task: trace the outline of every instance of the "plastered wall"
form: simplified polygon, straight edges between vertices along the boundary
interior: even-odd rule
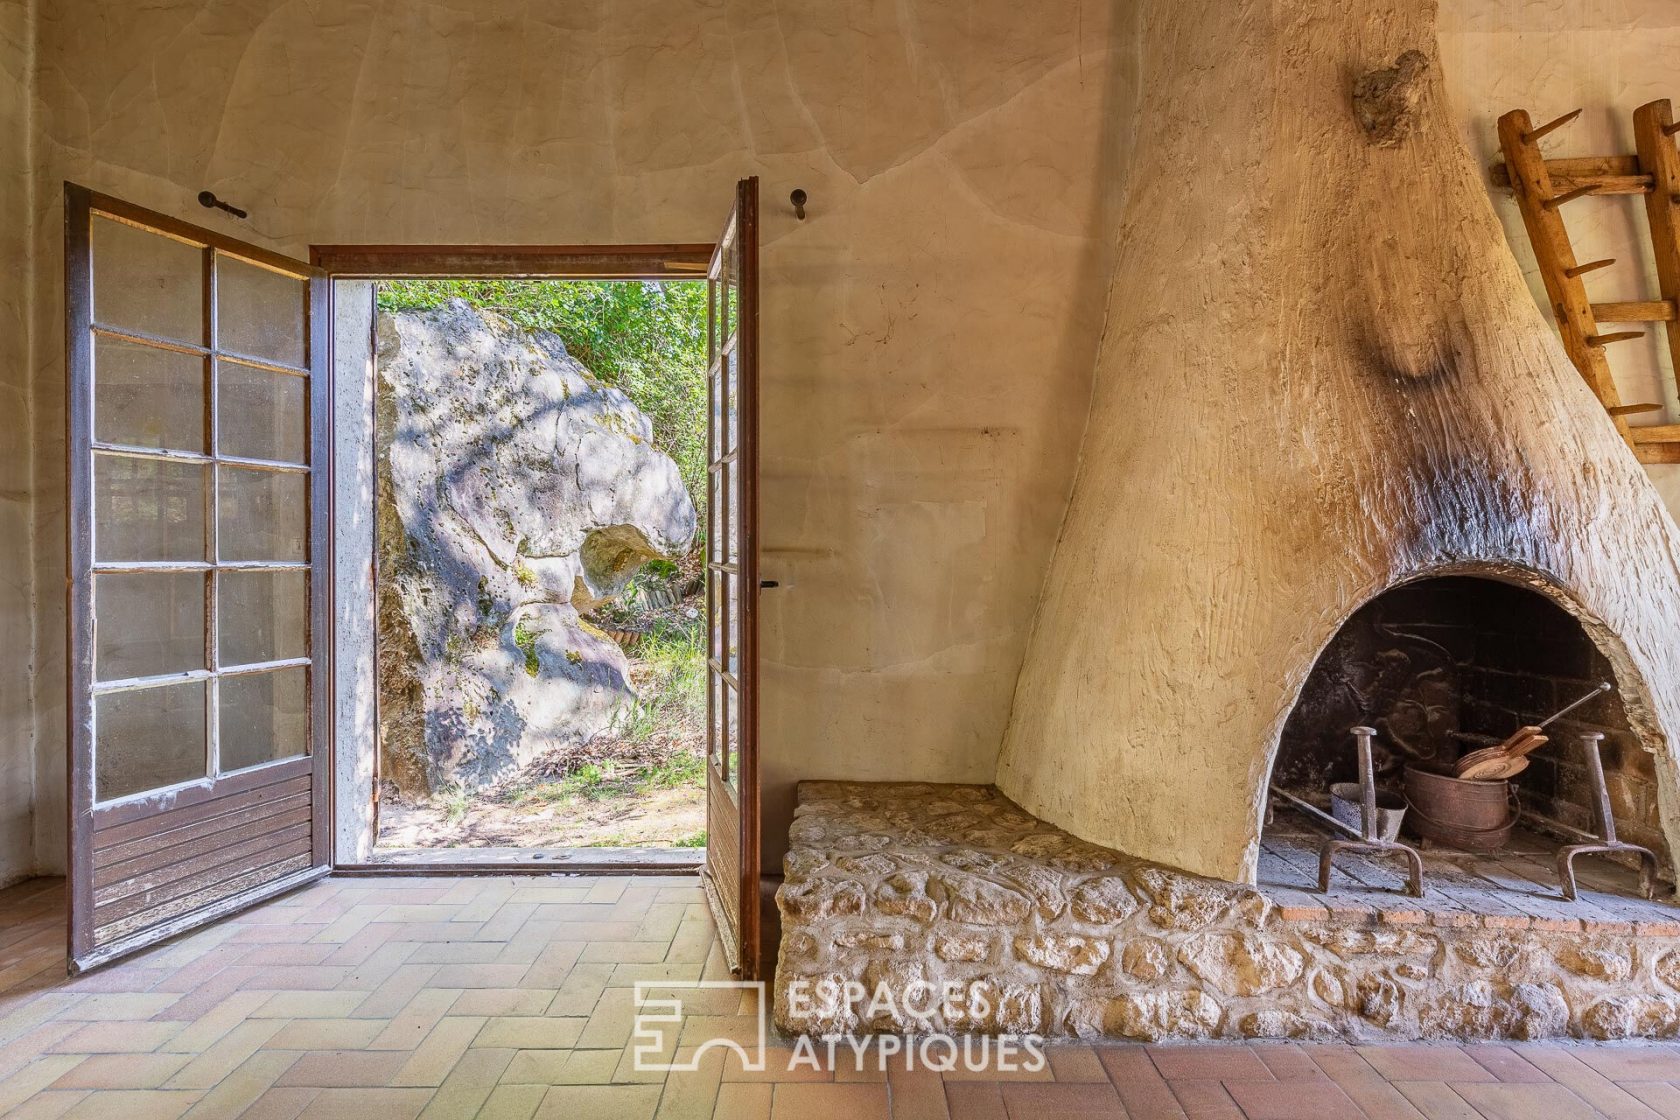
[[[777,866],[797,776],[990,780],[1026,632],[1066,495],[1081,433],[1108,269],[1105,194],[1120,182],[1131,62],[1108,0],[1044,0],[1026,18],[1013,0],[926,0],[778,5],[756,0],[347,0],[167,0],[150,4],[51,0],[40,9],[36,239],[35,494],[37,609],[40,863],[56,862],[63,814],[62,391],[58,182],[67,178],[298,255],[312,242],[709,242],[720,230],[738,177],[760,175],[763,199],[763,575],[782,584],[764,597],[762,740],[770,866]],[[244,223],[198,208],[193,196],[206,187],[252,212]],[[786,197],[797,186],[809,192],[808,221],[796,222]]]
[[[770,865],[778,858],[795,777],[989,780],[1082,431],[1109,267],[1115,197],[1124,187],[1137,50],[1131,0],[1044,0],[1027,16],[1010,0],[923,0],[783,6],[763,0],[346,0],[159,0],[0,0],[0,406],[0,768],[0,876],[63,864],[63,393],[58,186],[65,177],[296,254],[325,241],[601,242],[712,239],[737,176],[761,175],[765,202],[764,573],[784,586],[765,595],[763,728]],[[1555,144],[1586,144],[1619,111],[1674,89],[1680,10],[1671,0],[1444,0],[1441,55],[1455,112],[1478,153],[1492,153],[1492,118],[1508,106],[1589,112]],[[192,197],[206,186],[253,211],[245,224],[199,209]],[[797,224],[783,201],[795,185],[810,192],[809,221]],[[1626,239],[1636,203],[1621,199],[1626,218],[1604,218],[1606,240]],[[1514,207],[1500,212],[1528,261]]]
[[[0,560],[0,885],[30,873],[35,863],[32,804],[35,782],[30,696],[33,643],[31,607],[33,588],[30,560],[31,483],[30,430],[27,420],[30,365],[29,351],[30,167],[31,4],[23,0],[0,0],[0,417]]]

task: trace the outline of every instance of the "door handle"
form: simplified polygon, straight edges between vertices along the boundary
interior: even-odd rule
[[[775,580],[761,580],[758,586],[762,589],[771,589],[779,587],[779,581]]]

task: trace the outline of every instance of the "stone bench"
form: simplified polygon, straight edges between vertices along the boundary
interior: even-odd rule
[[[1342,917],[1288,916],[1256,889],[1196,877],[1087,843],[1034,818],[990,786],[803,782],[779,895],[782,935],[774,1004],[777,1026],[792,1034],[947,1031],[1094,1038],[1413,1038],[1674,1037],[1680,1030],[1680,939],[1672,928],[1642,933],[1422,924]],[[958,1001],[928,999],[928,991],[964,992]],[[895,999],[872,1000],[878,985]]]

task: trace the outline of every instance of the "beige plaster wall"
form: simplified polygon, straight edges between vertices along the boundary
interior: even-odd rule
[[[32,641],[30,543],[29,313],[30,181],[29,170],[32,0],[0,0],[0,417],[0,577],[0,885],[31,872],[35,864],[32,805],[35,783],[30,693]]]
[[[752,0],[267,0],[44,1],[39,22],[39,102],[44,142],[37,161],[35,362],[36,579],[43,589],[61,586],[63,419],[58,181],[66,178],[296,254],[313,242],[635,242],[712,240],[739,176],[763,177],[763,575],[783,585],[764,596],[762,729],[769,866],[778,867],[795,777],[990,781],[1029,621],[1065,500],[1085,413],[1112,242],[1104,197],[1119,181],[1133,70],[1114,11],[1126,0],[1044,0],[1026,18],[1015,0],[856,0],[787,6]],[[38,602],[41,862],[54,861],[63,814],[63,619],[57,590]],[[252,212],[249,223],[218,217],[192,201],[205,186]],[[809,220],[798,224],[785,200],[794,186],[809,192]]]
[[[63,803],[62,426],[59,181],[72,179],[294,253],[318,241],[613,241],[711,239],[736,176],[761,174],[765,201],[765,575],[784,585],[764,598],[764,729],[770,857],[778,857],[795,778],[989,780],[1028,626],[1063,506],[1084,417],[1112,238],[1112,194],[1122,187],[1136,71],[1132,0],[1050,0],[1025,20],[1010,0],[837,3],[780,7],[760,0],[560,3],[556,0],[246,0],[129,5],[97,0],[44,0],[32,37],[29,0],[0,0],[0,322],[0,400],[10,416],[0,446],[0,636],[0,875],[61,864]],[[1494,153],[1492,118],[1518,104],[1542,116],[1584,104],[1584,120],[1550,142],[1559,155],[1627,142],[1626,111],[1651,96],[1674,95],[1680,11],[1670,0],[1442,0],[1441,58],[1455,117],[1483,163]],[[1647,262],[1635,200],[1580,204],[1582,251]],[[1627,399],[1674,394],[1656,345],[1617,351]],[[253,210],[249,224],[218,218],[191,200],[206,185]],[[1540,290],[1513,205],[1495,199],[1516,253]],[[1643,290],[1633,270],[1604,276],[1599,299]],[[811,192],[810,220],[796,224],[782,202],[794,185]],[[33,159],[28,88],[35,73]],[[1680,485],[1658,478],[1679,505]]]
[[[1495,124],[1499,115],[1513,108],[1526,108],[1537,123],[1582,107],[1582,117],[1542,142],[1548,156],[1632,153],[1631,111],[1650,100],[1667,96],[1680,104],[1680,6],[1672,0],[1440,0],[1440,54],[1448,94],[1466,142],[1483,167],[1501,159]],[[1597,301],[1652,299],[1658,292],[1642,198],[1618,196],[1574,204],[1565,215],[1579,260],[1616,257],[1618,266],[1593,274],[1587,285]],[[1635,423],[1680,422],[1680,404],[1663,331],[1657,326],[1643,340],[1617,344],[1610,359],[1624,401],[1663,403],[1668,412],[1641,415]],[[1494,191],[1495,208],[1539,306],[1546,308],[1544,291],[1517,206],[1505,191]],[[1671,510],[1680,511],[1680,465],[1649,468]]]

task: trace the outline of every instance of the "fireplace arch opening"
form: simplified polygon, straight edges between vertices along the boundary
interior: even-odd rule
[[[1529,756],[1529,767],[1511,780],[1522,812],[1517,828],[1528,849],[1579,842],[1594,829],[1594,791],[1581,734],[1601,732],[1603,769],[1618,837],[1656,852],[1664,881],[1673,882],[1672,862],[1659,811],[1656,761],[1630,718],[1627,688],[1642,684],[1622,679],[1580,620],[1546,594],[1509,578],[1449,573],[1398,585],[1374,597],[1350,616],[1318,657],[1282,729],[1271,772],[1271,785],[1326,806],[1331,783],[1357,781],[1357,754],[1349,728],[1363,724],[1377,729],[1372,755],[1378,788],[1403,791],[1406,764],[1448,773],[1461,754],[1543,720],[1605,681],[1614,687],[1549,725],[1547,744]],[[1263,844],[1297,825],[1284,805],[1275,801]],[[1414,819],[1403,839],[1417,843]]]

